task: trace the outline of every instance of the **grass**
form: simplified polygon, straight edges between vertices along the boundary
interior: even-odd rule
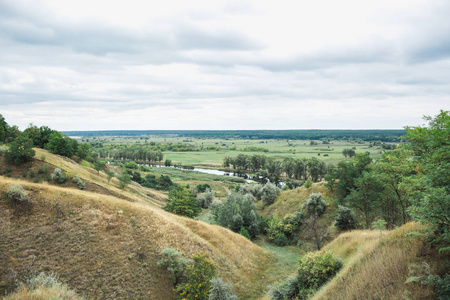
[[[344,141],[333,141],[329,144],[310,145],[310,140],[287,140],[283,139],[275,140],[230,139],[226,140],[222,139],[206,139],[175,137],[152,137],[146,142],[167,143],[182,143],[195,146],[198,151],[175,152],[169,151],[164,151],[164,158],[172,160],[172,162],[190,165],[219,168],[221,167],[224,157],[228,156],[235,157],[241,153],[250,155],[261,154],[271,157],[282,159],[286,157],[299,158],[308,158],[315,157],[331,163],[335,163],[345,159],[342,153],[342,149],[355,147],[357,153],[369,151],[372,157],[376,158],[380,156],[382,149],[381,147],[369,147],[369,141],[362,144]],[[97,137],[97,140],[101,140],[105,144],[124,144],[133,145],[137,143],[144,144],[145,140],[141,137]],[[246,147],[263,147],[270,152],[263,152],[241,151]],[[205,150],[210,146],[217,147],[219,150]],[[235,146],[237,150],[230,150]]]
[[[408,235],[409,233],[418,231],[421,227],[416,223],[408,223],[398,229],[389,232],[385,231],[355,231],[342,234],[324,248],[331,250],[344,259],[344,268],[311,299],[433,299],[433,292],[430,286],[423,285],[416,283],[405,284],[408,274],[408,264],[425,261],[433,265],[434,273],[443,268],[443,257],[437,254],[436,250],[425,246],[422,238]]]
[[[273,255],[242,237],[224,228],[170,214],[162,210],[146,194],[152,191],[133,184],[126,189],[118,189],[114,180],[108,186],[105,174],[77,165],[72,161],[43,151],[51,168],[61,167],[86,181],[87,191],[81,191],[74,186],[36,183],[23,179],[0,177],[0,253],[0,293],[11,292],[15,286],[14,277],[23,278],[30,269],[39,272],[56,272],[67,286],[90,299],[119,298],[143,298],[174,299],[173,285],[166,271],[156,267],[156,263],[161,257],[160,252],[167,247],[175,248],[186,256],[202,251],[210,253],[218,268],[218,275],[234,284],[236,293],[246,299],[257,299],[262,292],[259,288],[259,277],[273,262]],[[11,184],[21,184],[30,195],[33,205],[27,210],[22,210],[9,201],[4,194]],[[31,163],[38,165],[40,161],[36,160]]]

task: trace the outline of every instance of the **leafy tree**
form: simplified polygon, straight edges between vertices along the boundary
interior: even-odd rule
[[[364,215],[366,228],[369,228],[372,221],[374,217],[378,212],[379,207],[381,199],[385,194],[385,186],[378,175],[373,173],[365,172],[362,177],[358,177],[355,181],[355,189],[352,189],[351,194],[348,196],[346,198],[350,206],[357,209]]]
[[[201,211],[198,201],[194,194],[190,190],[185,187],[179,185],[171,190],[168,195],[167,204],[162,208],[165,210],[179,215],[188,217],[193,218],[197,216]]]
[[[108,184],[109,184],[111,179],[115,176],[115,172],[114,171],[106,170],[105,172],[107,176]]]
[[[4,117],[0,114],[0,143],[5,143],[7,138],[8,130],[9,127]]]
[[[429,229],[428,238],[439,246],[440,251],[450,252],[450,138],[450,112],[442,110],[436,117],[424,117],[428,124],[428,126],[406,127],[407,132],[405,139],[410,142],[408,148],[414,152],[418,157],[416,159],[420,167],[420,172],[416,176],[412,176],[405,184],[409,189],[411,205],[408,211],[413,218],[427,225]]]
[[[35,156],[35,151],[32,149],[33,145],[32,141],[24,135],[20,135],[17,139],[10,143],[9,142],[9,147],[4,153],[5,159],[8,161],[18,165],[31,160]]]
[[[262,187],[261,192],[261,201],[266,204],[270,205],[270,204],[274,203],[277,197],[280,192],[280,189],[275,185],[271,183],[267,183]]]
[[[350,157],[350,158],[355,156],[356,154],[355,150],[350,148],[346,148],[348,149],[344,149],[342,152],[343,156],[344,154],[344,157],[348,158],[346,157]]]
[[[105,166],[105,162],[97,160],[94,163],[94,168],[96,171],[97,169],[98,175],[100,171],[103,170],[104,170]]]
[[[253,196],[250,194],[243,195],[243,194],[234,192],[229,195],[225,201],[221,202],[214,202],[211,206],[211,217],[217,224],[230,229],[238,233],[243,226],[253,238],[260,233],[261,217],[257,214]]]
[[[210,189],[208,189],[204,192],[206,193],[203,195],[198,196],[198,200],[199,204],[202,208],[209,208],[209,207],[212,203],[214,199],[214,191]]]
[[[339,205],[338,208],[338,214],[336,218],[336,221],[335,226],[339,228],[341,230],[351,230],[356,228],[356,222],[355,217],[353,213],[349,208]]]
[[[118,181],[119,179],[119,184],[120,188],[124,188],[129,184],[131,183],[131,178],[129,174],[122,174],[119,176],[117,176]]]
[[[48,141],[46,145],[46,149],[52,153],[64,156],[71,158],[76,152],[76,148],[77,142],[64,135],[57,131],[54,131],[54,132],[50,134]]]
[[[326,203],[323,199],[321,194],[319,193],[312,193],[307,200],[303,206],[302,209],[306,209],[309,215],[313,215],[320,216],[325,212],[326,207]]]
[[[216,273],[216,266],[210,258],[208,254],[204,252],[200,252],[192,255],[192,263],[187,264],[185,271],[187,282],[178,285],[177,290],[178,295],[181,299],[192,300],[204,300],[208,299],[211,285],[211,280],[215,277]]]
[[[81,159],[86,159],[90,154],[90,145],[87,143],[80,143],[78,146],[77,152],[77,156]]]

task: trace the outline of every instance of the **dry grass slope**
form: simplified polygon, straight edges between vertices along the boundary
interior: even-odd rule
[[[206,224],[202,222],[176,216],[161,210],[136,187],[137,193],[125,192],[108,184],[101,174],[45,152],[47,162],[112,191],[111,194],[118,193],[121,197],[88,191],[82,191],[72,187],[33,183],[23,180],[0,177],[0,281],[0,294],[13,291],[15,278],[24,278],[30,270],[38,272],[56,272],[60,277],[61,281],[80,295],[86,296],[90,299],[174,299],[173,285],[166,271],[158,268],[155,263],[161,258],[160,253],[164,248],[170,247],[179,250],[186,256],[203,250],[210,253],[218,268],[218,275],[235,284],[235,292],[245,299],[257,299],[262,291],[253,289],[253,284],[259,280],[269,264],[273,262],[273,257],[264,250],[239,235],[221,227]],[[7,188],[13,184],[21,184],[29,193],[34,205],[25,208],[14,205],[6,196]]]
[[[439,268],[440,258],[436,251],[426,246],[422,238],[414,237],[407,234],[419,230],[420,226],[416,223],[409,223],[391,232],[369,231],[355,231],[342,234],[324,249],[330,249],[344,260],[344,267],[337,276],[318,292],[313,299],[433,299],[433,293],[431,287],[415,283],[405,284],[408,274],[408,264],[425,261],[432,265],[435,271]]]

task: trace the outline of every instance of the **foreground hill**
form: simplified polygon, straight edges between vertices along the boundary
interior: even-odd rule
[[[134,185],[125,191],[108,184],[105,176],[90,169],[82,167],[69,160],[45,153],[47,162],[53,167],[58,166],[88,182],[86,192],[68,184],[62,187],[46,183],[35,183],[28,180],[0,177],[0,282],[0,294],[13,291],[17,279],[24,279],[32,272],[56,272],[69,288],[91,299],[175,299],[175,294],[168,272],[155,266],[162,250],[169,247],[181,251],[185,257],[201,251],[208,252],[217,265],[219,277],[234,283],[236,293],[244,299],[258,298],[263,291],[253,289],[252,284],[260,280],[266,267],[273,261],[271,255],[245,238],[224,228],[170,214],[160,209],[157,204],[157,192],[148,191]],[[14,204],[6,197],[6,192],[12,184],[21,184],[29,194],[33,205],[27,206]],[[41,164],[35,159],[34,164]]]
[[[415,282],[405,283],[410,276],[408,272],[416,266],[427,264],[430,268],[431,274],[445,275],[446,268],[445,263],[446,257],[424,243],[424,239],[413,234],[420,231],[422,227],[417,223],[409,223],[393,231],[365,231],[359,230],[341,234],[323,249],[330,250],[344,260],[344,268],[311,299],[434,299],[435,295],[431,286]],[[424,272],[419,272],[415,276],[431,275]]]

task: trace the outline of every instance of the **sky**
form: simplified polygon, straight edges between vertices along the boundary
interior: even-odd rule
[[[440,109],[450,110],[450,0],[329,0],[227,1],[205,0],[126,1],[96,0],[0,0],[0,112],[10,125],[18,125],[22,131],[31,123],[38,126],[45,125],[57,130],[167,130],[324,129],[396,129],[423,124],[423,115],[437,115]]]

